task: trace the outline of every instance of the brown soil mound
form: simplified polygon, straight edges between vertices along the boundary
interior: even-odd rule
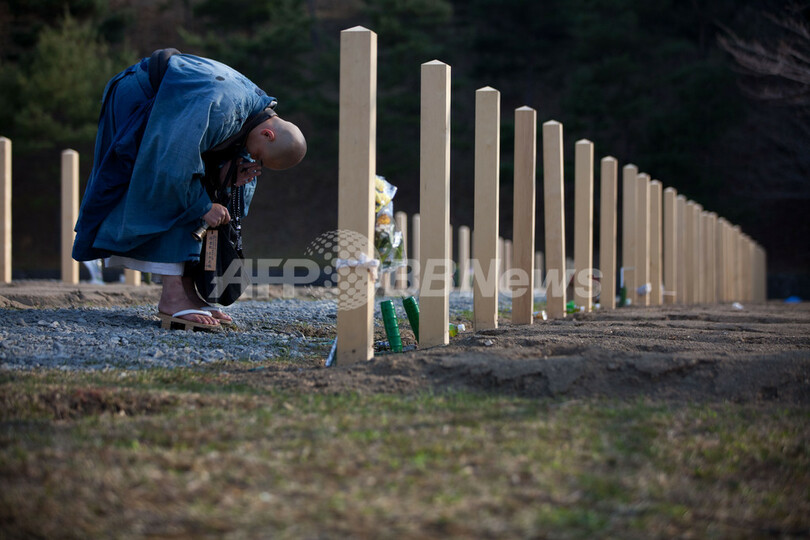
[[[621,309],[524,326],[502,325],[500,329],[460,335],[447,346],[379,356],[367,363],[310,370],[271,368],[249,373],[250,378],[262,377],[267,386],[325,392],[408,392],[418,390],[460,389],[522,396],[582,398],[596,396],[624,399],[649,398],[694,401],[774,401],[810,404],[810,306],[773,303],[736,310],[728,305]]]

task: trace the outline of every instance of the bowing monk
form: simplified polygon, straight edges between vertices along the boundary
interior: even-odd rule
[[[108,266],[121,266],[159,276],[163,287],[157,310],[162,318],[176,319],[211,328],[232,322],[229,316],[200,298],[186,270],[187,263],[199,261],[202,242],[191,233],[202,226],[217,227],[232,219],[227,207],[212,201],[203,179],[214,177],[223,183],[233,165],[237,168],[234,187],[241,190],[245,216],[263,168],[282,170],[300,163],[306,152],[306,140],[297,126],[279,117],[275,111],[277,101],[236,70],[216,61],[163,48],[111,78],[104,90],[92,170],[77,220],[73,256],[78,262],[103,258]]]

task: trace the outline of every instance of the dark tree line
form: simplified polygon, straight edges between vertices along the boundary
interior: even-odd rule
[[[649,2],[644,0],[192,0],[169,2],[79,0],[26,2],[17,0],[0,4],[0,131],[15,142],[15,163],[37,160],[40,173],[16,167],[15,180],[15,195],[20,208],[56,209],[57,151],[69,145],[81,151],[83,173],[89,166],[101,89],[112,74],[158,47],[170,46],[221,60],[239,69],[280,100],[280,112],[300,124],[309,138],[310,151],[305,163],[292,171],[265,176],[247,232],[249,252],[260,256],[301,254],[309,241],[336,224],[339,31],[361,23],[378,33],[378,171],[399,187],[396,206],[410,213],[418,210],[419,102],[419,64],[438,58],[453,66],[452,219],[455,225],[472,224],[474,91],[488,85],[502,92],[502,232],[511,235],[512,111],[525,104],[537,109],[539,123],[554,118],[565,125],[567,190],[573,195],[573,141],[586,137],[595,143],[597,156],[614,155],[622,163],[632,162],[659,180],[738,224],[768,249],[773,272],[807,276],[810,262],[806,239],[810,226],[806,214],[810,131],[807,127],[808,11],[776,0],[706,0]],[[26,268],[57,268],[55,222],[35,227],[31,213],[17,211],[15,257]],[[791,58],[793,71],[773,72]],[[542,219],[538,219],[538,240],[542,242]]]

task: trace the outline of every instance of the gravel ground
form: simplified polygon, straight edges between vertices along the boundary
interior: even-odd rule
[[[288,359],[327,356],[336,332],[336,303],[329,300],[280,299],[268,301],[241,301],[226,310],[238,324],[237,329],[224,329],[220,333],[160,329],[155,305],[104,307],[81,307],[66,309],[0,309],[0,369],[9,370],[43,368],[54,368],[66,370],[82,370],[165,368],[196,365],[219,361],[264,361],[275,358]],[[473,308],[470,294],[452,293],[451,298],[451,316]],[[407,319],[400,301],[395,299],[400,324],[407,327]],[[382,328],[378,306],[375,315],[375,324]]]

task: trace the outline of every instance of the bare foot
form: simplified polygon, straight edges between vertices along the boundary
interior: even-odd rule
[[[212,308],[212,306],[200,298],[196,290],[196,288],[191,277],[184,276],[182,279],[183,288],[189,302],[193,305],[195,309],[199,309]],[[211,311],[212,318],[228,323],[232,322],[232,318],[222,311]]]
[[[158,305],[158,310],[169,315],[183,310],[192,309],[199,309],[199,305],[189,299],[184,288],[181,276],[173,276],[163,275],[162,278],[163,287],[161,296]],[[209,316],[198,314],[187,314],[179,318],[203,324],[214,325],[220,324],[213,315]]]

